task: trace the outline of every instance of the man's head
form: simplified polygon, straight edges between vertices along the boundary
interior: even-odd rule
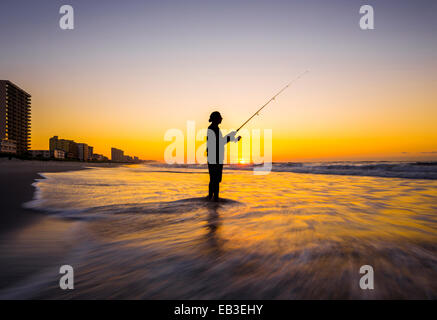
[[[217,125],[221,123],[222,119],[221,114],[217,111],[213,111],[215,112],[212,112],[210,116],[209,121],[210,122],[213,124],[217,124]]]

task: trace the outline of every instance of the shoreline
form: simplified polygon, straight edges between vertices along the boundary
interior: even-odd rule
[[[2,212],[0,215],[0,235],[25,226],[40,219],[42,215],[31,209],[23,208],[23,204],[34,199],[35,188],[33,184],[36,180],[42,178],[39,173],[60,172],[84,170],[90,167],[118,167],[126,164],[118,163],[101,163],[56,161],[22,160],[12,159],[14,160],[0,159],[0,200],[2,204]]]

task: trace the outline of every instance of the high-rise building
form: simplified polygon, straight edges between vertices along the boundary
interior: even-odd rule
[[[88,157],[89,148],[88,150],[88,145],[84,143],[77,143],[78,152],[78,156],[79,160],[84,161],[88,161],[89,155]]]
[[[88,159],[89,161],[93,160],[93,148],[92,146],[88,146]]]
[[[61,150],[65,152],[65,158],[76,159],[78,158],[78,148],[76,143],[72,140],[59,139],[57,135],[49,139],[49,147],[51,155],[54,156],[54,151],[57,150]]]
[[[28,152],[30,143],[31,103],[31,95],[26,92],[8,80],[0,80],[0,139],[11,140],[15,141],[17,154],[23,154]]]
[[[116,148],[111,148],[111,160],[115,162],[123,162],[124,160],[124,151]]]

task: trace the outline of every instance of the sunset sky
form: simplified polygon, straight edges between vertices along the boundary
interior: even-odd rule
[[[277,91],[307,68],[311,72],[296,83],[249,124],[247,128],[273,129],[273,161],[350,160],[437,160],[437,1],[354,1],[350,0],[288,1],[102,1],[76,0],[66,1],[43,0],[36,1],[2,0],[0,4],[0,78],[12,81],[32,95],[32,149],[48,149],[48,139],[54,135],[94,146],[94,152],[109,155],[111,147],[121,148],[128,154],[142,158],[162,160],[165,148],[169,143],[163,140],[165,131],[172,128],[186,129],[186,120],[194,120],[199,129],[207,127],[209,113],[219,109],[224,119],[221,126],[228,129],[236,128]],[[359,7],[364,4],[374,5],[375,13],[375,30],[364,31],[359,28]],[[59,28],[59,9],[62,4],[71,4],[75,10],[75,29],[67,31]]]

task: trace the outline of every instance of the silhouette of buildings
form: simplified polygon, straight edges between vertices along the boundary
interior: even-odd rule
[[[102,154],[93,153],[92,158],[93,161],[107,161],[109,160],[106,156],[100,155]]]
[[[77,145],[73,140],[59,139],[58,136],[55,136],[49,139],[49,149],[52,157],[54,154],[55,150],[61,150],[65,152],[65,158],[70,159],[78,159],[78,149]]]
[[[49,139],[49,150],[29,150],[31,130],[31,95],[20,88],[9,80],[0,80],[0,153],[4,153],[22,155],[30,155],[35,158],[45,158],[66,159],[86,161],[108,161],[108,158],[100,154],[94,154],[94,148],[85,143],[77,143],[73,140],[61,139],[56,135]],[[123,150],[112,148],[111,153],[112,161],[119,162],[139,162],[140,160],[136,157],[132,157],[124,154]]]
[[[128,155],[124,155],[124,151],[116,148],[111,148],[111,161],[116,162],[132,162],[132,163],[136,162],[140,162],[139,158],[137,157],[132,157]]]
[[[94,153],[94,148],[85,143],[77,143],[72,140],[61,139],[60,140],[58,136],[54,136],[49,139],[50,153],[50,157],[58,159],[67,159],[85,161],[108,161],[107,157],[100,154]],[[126,155],[124,155],[124,151],[116,148],[111,148],[111,161],[116,162],[140,162],[140,159],[137,157],[133,157]]]
[[[28,153],[30,141],[31,105],[31,95],[8,80],[0,80],[0,138],[2,141],[2,149],[8,150],[12,151],[11,153],[23,154]],[[11,150],[14,150],[13,143],[15,143],[15,153]],[[9,140],[4,142],[3,140]]]
[[[81,161],[88,161],[89,159],[89,149],[87,144],[83,143],[77,143],[78,155],[78,159]]]
[[[88,146],[88,161],[92,161],[93,159],[93,152],[94,148],[92,146]]]
[[[111,148],[111,160],[115,162],[123,162],[124,160],[124,151],[116,148]]]
[[[95,160],[93,157],[94,148],[85,143],[77,143],[73,140],[61,139],[60,140],[58,136],[54,136],[49,139],[50,156],[59,159],[71,159],[83,161],[90,161]],[[104,156],[103,160],[106,158]]]

